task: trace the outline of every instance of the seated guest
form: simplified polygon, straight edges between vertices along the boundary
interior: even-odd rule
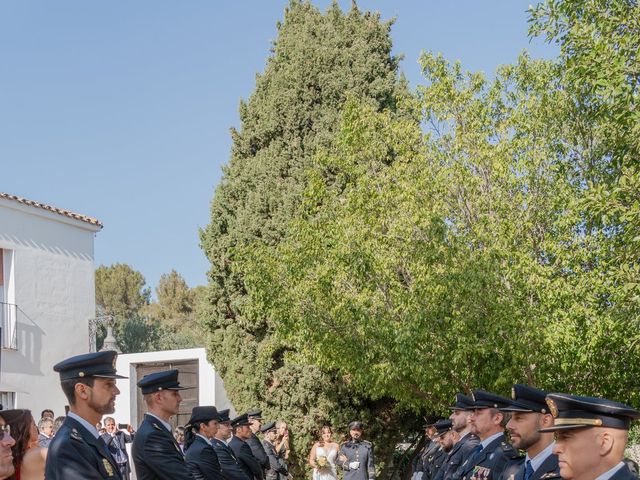
[[[48,448],[50,442],[53,436],[53,432],[54,422],[50,417],[44,417],[39,420],[38,426],[39,434],[38,436],[39,446],[44,448]]]
[[[0,411],[0,415],[10,428],[12,435],[15,439],[15,443],[12,448],[13,460],[15,471],[15,478],[22,480],[44,480],[45,468],[47,449],[39,447],[38,442],[38,432],[31,412],[27,410],[15,409],[17,410],[10,410]]]

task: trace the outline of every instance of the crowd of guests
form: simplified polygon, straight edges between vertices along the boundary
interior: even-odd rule
[[[0,442],[0,458],[2,463],[0,467],[0,478],[14,478],[18,480],[43,480],[48,446],[56,431],[64,420],[64,417],[54,418],[53,411],[48,409],[43,411],[37,425],[31,410],[19,409],[0,410],[0,420],[3,430],[3,436]],[[2,473],[10,470],[13,473],[7,477],[1,476]]]
[[[56,433],[65,420],[66,416],[60,416],[54,419],[54,412],[49,409],[42,410],[40,420],[36,423],[31,411],[26,409],[12,409],[8,410],[0,410],[0,418],[4,429],[3,438],[0,442],[0,457],[7,458],[10,452],[13,475],[1,478],[12,478],[16,480],[43,480],[45,476],[45,467],[48,448]],[[125,432],[117,429],[114,417],[106,417],[102,423],[96,426],[100,436],[118,464],[122,467],[123,477],[128,479],[130,472],[128,455],[124,443],[131,443],[133,428],[129,425],[120,425],[129,431]],[[10,468],[7,461],[6,469]]]

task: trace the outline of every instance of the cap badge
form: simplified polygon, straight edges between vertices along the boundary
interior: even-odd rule
[[[117,355],[114,355],[112,362],[112,366],[115,371],[116,367]]]
[[[512,400],[516,400],[516,394],[515,387],[512,387],[511,392],[511,394]]]
[[[82,378],[83,377],[85,376],[85,373],[81,371],[82,372],[79,372],[78,376]]]
[[[471,397],[474,402],[476,401],[476,398],[473,392],[471,392]]]
[[[558,414],[558,410],[556,405],[553,399],[547,398],[546,397],[546,402],[553,417],[556,418],[557,418]]]

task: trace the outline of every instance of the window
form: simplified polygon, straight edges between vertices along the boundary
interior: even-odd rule
[[[15,399],[15,392],[0,392],[0,403],[2,406],[3,410],[14,409],[16,408]]]
[[[0,320],[2,349],[17,349],[17,313],[18,309],[15,303],[14,293],[13,270],[13,251],[6,249],[0,249]]]

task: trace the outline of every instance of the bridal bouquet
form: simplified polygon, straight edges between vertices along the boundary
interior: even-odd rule
[[[329,463],[326,456],[318,456],[315,461],[317,469],[329,468]]]

